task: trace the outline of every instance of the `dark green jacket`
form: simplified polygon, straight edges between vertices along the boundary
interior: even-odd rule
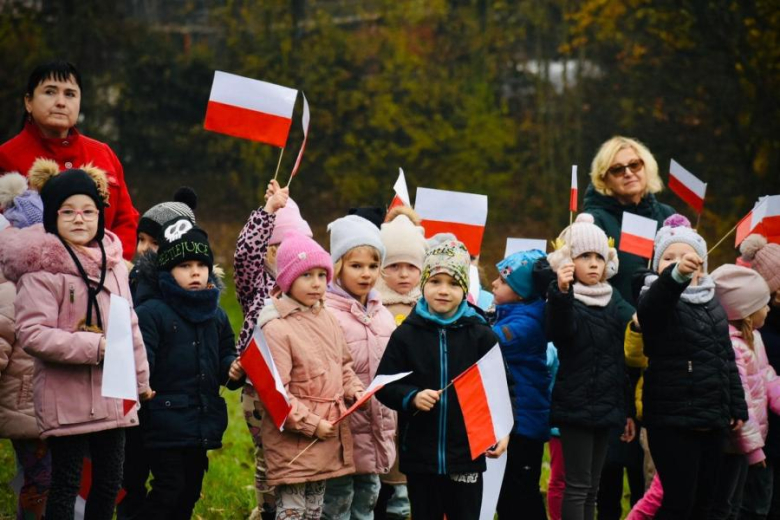
[[[619,272],[608,281],[618,290],[625,300],[636,308],[636,302],[632,292],[631,283],[634,273],[641,269],[647,269],[648,260],[619,250],[620,238],[623,212],[628,212],[656,220],[660,229],[665,219],[676,212],[671,206],[658,202],[653,194],[648,194],[636,205],[622,205],[616,198],[603,195],[597,192],[591,183],[586,190],[583,212],[593,215],[596,225],[605,231],[608,237],[614,238],[619,260]]]

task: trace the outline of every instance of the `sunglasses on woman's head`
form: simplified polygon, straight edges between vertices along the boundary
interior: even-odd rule
[[[625,165],[620,164],[614,165],[607,169],[607,173],[615,177],[623,176],[627,167],[632,173],[636,173],[644,166],[644,162],[640,159],[636,159],[631,161]]]

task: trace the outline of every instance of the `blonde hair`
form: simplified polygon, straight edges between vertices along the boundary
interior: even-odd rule
[[[360,252],[367,252],[373,256],[374,261],[381,263],[381,252],[373,246],[365,245],[361,245],[348,250],[345,254],[334,263],[333,279],[339,279],[343,266],[343,262],[348,260],[354,254]]]
[[[751,317],[747,317],[739,320],[733,320],[729,322],[741,332],[743,340],[746,342],[751,350],[754,350],[754,332],[753,321]]]
[[[617,153],[624,149],[629,148],[633,149],[644,163],[645,170],[647,177],[647,185],[642,197],[650,193],[657,193],[662,191],[664,187],[663,183],[658,173],[658,166],[657,162],[648,148],[636,139],[620,136],[615,136],[602,144],[591,164],[590,178],[595,190],[599,193],[606,196],[612,196],[613,194],[604,181],[608,169]]]

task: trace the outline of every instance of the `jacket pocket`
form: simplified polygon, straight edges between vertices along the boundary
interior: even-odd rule
[[[205,404],[202,411],[203,416],[201,422],[204,426],[203,431],[204,440],[212,441],[216,443],[220,443],[223,435],[227,428],[228,424],[228,420],[227,407],[224,399],[219,396],[207,396],[205,400]]]
[[[200,428],[198,422],[198,409],[190,405],[190,397],[185,394],[161,394],[146,403],[146,412],[143,416],[143,421],[141,425],[145,431],[145,439],[152,441],[149,446],[154,446],[154,442],[165,442],[180,441],[181,445],[185,445],[200,435]]]
[[[22,376],[19,388],[17,403],[17,408],[21,410],[31,401],[32,385],[32,374],[26,374]]]

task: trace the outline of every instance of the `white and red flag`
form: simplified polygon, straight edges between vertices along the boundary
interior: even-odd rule
[[[747,236],[754,233],[760,234],[767,238],[767,242],[780,243],[780,195],[769,196],[761,197],[754,207],[740,222],[737,227],[736,236],[736,244],[737,248]]]
[[[281,148],[285,147],[292,121],[292,116],[298,90],[219,71],[215,71],[214,79],[206,113],[204,128],[216,132],[270,144]]]
[[[517,252],[534,250],[536,249],[546,253],[547,251],[547,240],[543,239],[513,238],[507,238],[504,257],[505,258]]]
[[[466,246],[472,256],[478,256],[480,252],[488,213],[488,199],[486,195],[424,188],[418,188],[416,193],[415,210],[421,217],[426,239],[440,233],[452,233]]]
[[[250,342],[240,357],[240,363],[249,378],[266,410],[277,428],[282,432],[284,423],[292,407],[282,381],[272,357],[271,353],[260,327],[256,326]]]
[[[90,458],[84,457],[83,460],[80,485],[74,508],[74,520],[83,520],[85,517],[86,502],[88,498],[92,483],[92,464]],[[115,503],[118,504],[124,499],[126,492],[124,488],[120,488]]]
[[[651,219],[627,212],[623,212],[621,235],[620,239],[619,250],[649,259],[653,256],[654,240],[658,225],[657,220]]]
[[[399,167],[399,175],[393,187],[395,195],[388,209],[388,210],[400,206],[404,206],[411,207],[411,204],[408,189],[403,169]]]
[[[578,210],[578,192],[577,169],[578,169],[577,165],[572,165],[571,179],[570,200],[570,211],[576,213]]]
[[[362,396],[340,417],[333,423],[336,424],[343,420],[353,413],[365,403],[377,392],[385,386],[401,379],[411,374],[413,372],[410,371],[401,373],[389,375],[377,375],[365,390]]]
[[[472,459],[477,458],[511,432],[514,421],[504,363],[500,348],[497,344],[476,363],[452,381],[459,401],[466,428]]]
[[[122,400],[124,416],[128,414],[136,404],[138,398],[137,379],[131,321],[131,311],[129,302],[124,298],[112,293],[110,299],[108,328],[106,334],[106,346],[103,364],[103,372],[101,388],[102,397],[114,398]]]
[[[670,173],[669,188],[698,213],[702,213],[707,185],[687,170],[674,160],[672,159],[670,163]]]
[[[310,114],[309,105],[305,94],[301,92],[303,106],[302,111],[302,116],[301,120],[304,138],[293,168],[290,179],[292,179],[296,174],[299,168],[307,142],[310,119]]]

